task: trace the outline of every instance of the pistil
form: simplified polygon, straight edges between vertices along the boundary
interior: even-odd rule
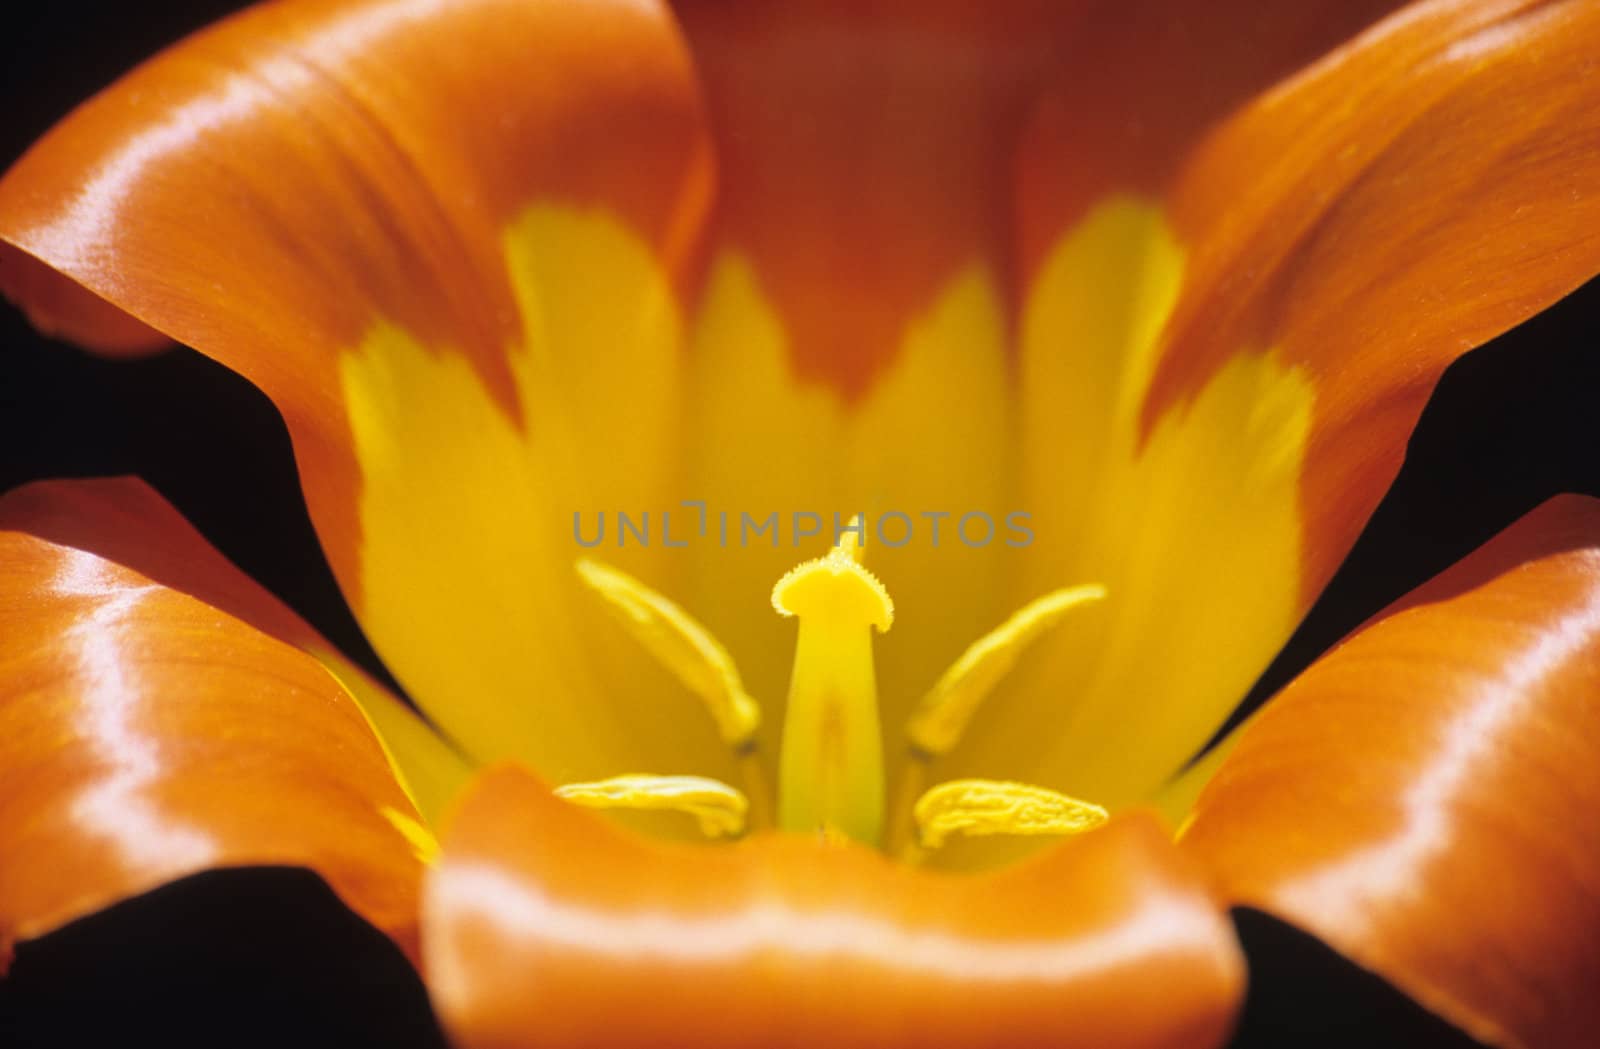
[[[783,577],[773,589],[772,602],[778,613],[800,619],[780,755],[778,806],[778,826],[791,831],[838,833],[873,846],[881,841],[884,823],[884,765],[871,636],[872,630],[888,631],[893,619],[893,605],[883,585],[857,562],[854,549],[838,545],[826,556],[800,565]]]

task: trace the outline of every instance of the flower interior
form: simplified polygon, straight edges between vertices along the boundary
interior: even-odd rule
[[[1154,345],[1180,285],[1185,260],[1154,206],[1119,197],[1086,215],[1046,258],[1014,324],[997,269],[980,257],[960,269],[909,323],[868,387],[853,395],[793,373],[784,327],[748,259],[731,247],[710,262],[702,296],[687,313],[647,247],[605,213],[552,207],[530,210],[504,241],[526,340],[511,356],[513,385],[498,392],[462,358],[383,324],[340,367],[361,469],[361,615],[381,652],[435,723],[478,763],[515,757],[584,805],[685,811],[697,819],[628,817],[635,826],[676,836],[775,828],[842,835],[908,857],[939,841],[938,864],[982,867],[1017,852],[997,842],[1084,826],[1090,813],[1153,802],[1180,820],[1200,778],[1184,770],[1292,627],[1302,598],[1298,479],[1313,401],[1302,371],[1269,352],[1233,357],[1186,400],[1150,414]]]
[[[779,754],[777,793],[772,797],[758,754],[761,707],[747,693],[727,649],[679,606],[622,572],[590,560],[579,561],[580,576],[615,607],[620,622],[692,692],[698,695],[739,761],[743,791],[715,779],[630,773],[597,782],[562,785],[558,795],[594,807],[677,811],[693,816],[707,837],[724,837],[774,825],[785,831],[816,833],[826,839],[844,836],[909,859],[957,834],[1065,835],[1097,826],[1107,817],[1103,809],[1037,786],[994,780],[953,780],[921,793],[927,763],[954,748],[987,694],[1015,662],[1021,650],[1073,607],[1105,596],[1095,584],[1060,590],[1028,604],[995,630],[973,644],[923,698],[905,729],[907,749],[896,791],[887,794],[871,634],[888,632],[894,620],[893,602],[883,584],[863,566],[865,519],[859,515],[828,555],[801,564],[781,578],[771,593],[776,612],[800,620]]]

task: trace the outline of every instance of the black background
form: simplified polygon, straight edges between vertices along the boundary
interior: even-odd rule
[[[420,982],[389,942],[341,907],[318,879],[295,869],[210,872],[132,900],[19,949],[10,976],[0,981],[0,1046],[90,1046],[115,1038],[126,1044],[434,1047],[442,1043]],[[98,361],[37,337],[14,309],[0,303],[0,491],[39,477],[138,473],[155,485],[234,561],[272,588],[348,652],[379,669],[335,588],[309,525],[281,420],[265,398],[233,374],[185,349],[140,363]],[[1600,396],[1600,282],[1595,282],[1525,325],[1463,359],[1446,374],[1411,442],[1405,469],[1331,587],[1241,709],[1249,710],[1353,626],[1556,492],[1600,493]],[[164,4],[63,0],[14,10],[0,24],[0,166],[6,166],[54,120],[142,57],[238,5],[217,0]],[[1263,915],[1238,911],[1236,918],[1251,961],[1251,987],[1236,1045],[1245,1046],[1474,1045],[1314,940]]]

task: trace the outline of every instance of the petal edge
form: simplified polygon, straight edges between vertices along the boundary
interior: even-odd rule
[[[1236,745],[1202,793],[1180,846],[1207,865],[1228,897],[1300,924],[1480,1039],[1504,1046],[1575,1048],[1589,1044],[1600,1018],[1593,988],[1600,983],[1600,839],[1591,832],[1600,800],[1600,539],[1600,501],[1565,496],[1542,506],[1485,547],[1372,621],[1292,683],[1240,731]]]

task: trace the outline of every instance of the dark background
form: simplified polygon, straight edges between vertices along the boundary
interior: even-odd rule
[[[0,1046],[90,1046],[115,1038],[124,1045],[441,1046],[421,984],[389,941],[346,911],[318,879],[300,870],[253,870],[206,873],[117,906],[18,950],[10,976],[0,981]],[[34,335],[18,312],[0,302],[0,491],[35,478],[138,473],[157,487],[232,559],[283,597],[344,649],[379,670],[335,588],[306,517],[283,424],[266,398],[231,373],[185,349],[140,363],[98,361]],[[1345,632],[1556,492],[1600,493],[1600,395],[1600,282],[1593,283],[1544,314],[1465,358],[1446,374],[1411,443],[1405,469],[1330,589],[1240,711],[1251,709]],[[77,102],[159,47],[239,5],[219,0],[150,4],[95,0],[61,0],[0,17],[0,168]],[[1237,1044],[1241,1046],[1474,1045],[1317,942],[1265,916],[1247,911],[1235,914],[1252,965],[1251,987]]]

